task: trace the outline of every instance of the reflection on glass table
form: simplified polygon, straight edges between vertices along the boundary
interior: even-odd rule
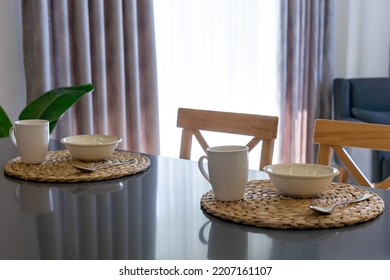
[[[0,176],[0,259],[193,259],[390,259],[390,223],[387,222],[388,210],[375,219],[364,223],[338,228],[307,230],[290,229],[286,230],[249,226],[224,220],[206,213],[200,206],[200,197],[210,190],[210,186],[200,173],[196,162],[153,155],[146,155],[151,161],[149,169],[139,174],[106,181],[79,183],[38,183],[11,178],[3,173]],[[0,161],[2,166],[9,160],[17,156],[17,151],[8,139],[0,139]],[[264,172],[250,171],[250,179],[262,179],[267,178]],[[372,190],[379,194],[386,203],[390,203],[390,195],[384,190]],[[52,144],[51,149],[63,148],[57,143]]]

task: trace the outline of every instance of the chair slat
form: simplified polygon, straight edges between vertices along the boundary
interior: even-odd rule
[[[364,148],[373,150],[390,151],[390,125],[385,125],[364,123],[360,123],[344,121],[329,120],[317,119],[315,123],[313,143],[319,144],[317,163],[329,165],[331,162],[332,150],[338,157],[358,183],[363,186],[386,188],[384,189],[390,188],[390,177],[385,180],[381,183],[374,183],[370,182],[347,152],[344,147]]]
[[[200,132],[201,131],[195,130],[193,133],[196,138],[204,151],[206,152],[206,150],[209,146],[203,136]]]
[[[177,127],[185,128],[193,130],[200,130],[220,132],[252,136],[260,137],[262,139],[275,139],[277,135],[278,117],[248,114],[242,114],[236,113],[201,110],[179,108],[178,113]]]

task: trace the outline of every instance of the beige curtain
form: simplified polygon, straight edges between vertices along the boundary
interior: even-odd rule
[[[97,133],[119,135],[124,139],[120,148],[158,154],[159,148],[157,81],[156,59],[152,0],[33,0],[23,0],[23,23],[24,55],[28,101],[53,88],[92,82],[95,87],[94,93],[86,95],[70,110],[62,117],[53,133],[53,137],[58,139],[68,135]]]
[[[319,118],[331,118],[331,88],[333,76],[333,0],[280,0],[281,19],[280,24],[280,42],[279,84],[281,108],[279,137],[281,141],[280,162],[315,162],[315,154],[312,142],[314,119]]]

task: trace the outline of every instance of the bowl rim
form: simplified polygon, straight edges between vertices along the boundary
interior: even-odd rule
[[[276,176],[280,177],[293,178],[310,178],[314,179],[319,178],[333,177],[339,174],[339,169],[335,168],[336,167],[326,165],[318,164],[298,163],[279,163],[277,164],[271,164],[264,167],[263,169],[267,174]],[[293,175],[289,174],[279,173],[276,172],[271,169],[273,166],[284,166],[282,165],[289,166],[299,166],[297,165],[304,166],[316,166],[325,168],[329,170],[330,172],[326,174],[308,175],[303,175],[297,174]]]
[[[79,135],[75,135],[64,137],[60,140],[61,143],[65,145],[75,146],[84,147],[96,147],[107,146],[115,144],[122,142],[122,138],[117,136],[112,135],[100,134],[83,134]],[[104,143],[99,142],[91,143],[79,143],[71,142],[71,139],[76,139],[78,138],[96,138],[111,139],[111,141],[103,142]]]

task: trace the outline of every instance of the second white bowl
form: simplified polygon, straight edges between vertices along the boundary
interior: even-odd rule
[[[292,163],[293,164],[277,164],[265,166],[264,170],[269,176],[274,186],[281,192],[287,195],[295,197],[308,197],[323,192],[328,187],[335,176],[339,174],[339,170],[333,167],[324,165]]]

